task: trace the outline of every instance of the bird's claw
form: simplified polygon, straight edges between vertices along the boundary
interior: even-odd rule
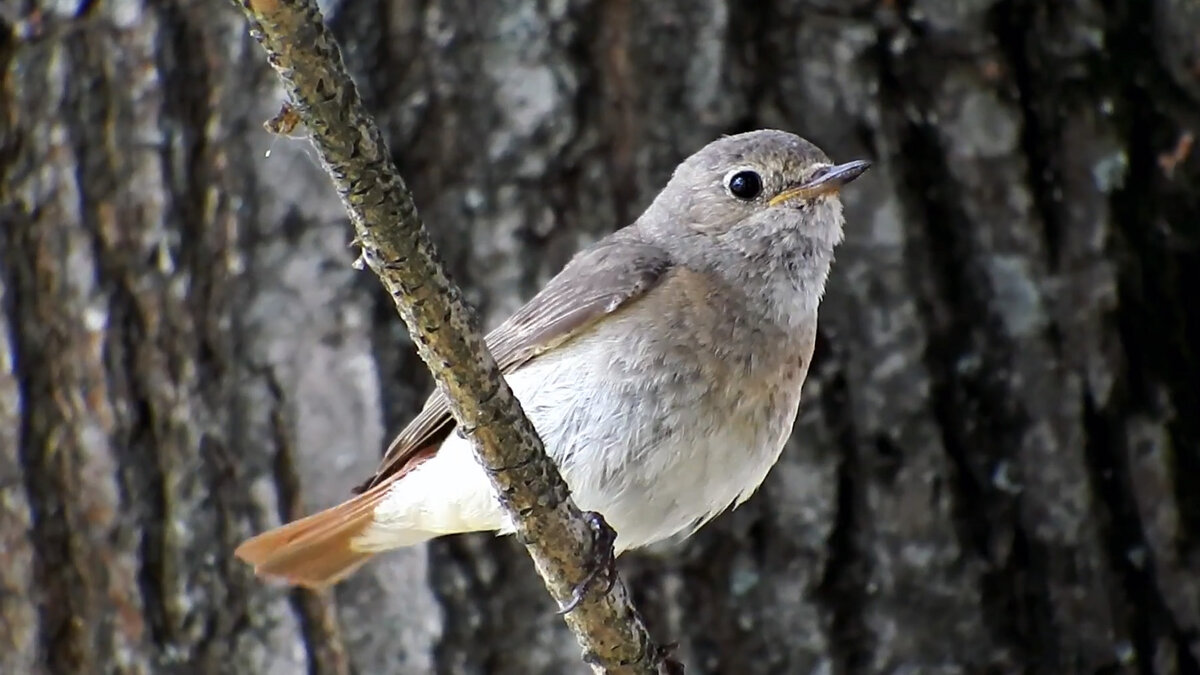
[[[572,597],[565,607],[559,610],[558,615],[565,615],[577,608],[597,581],[603,576],[604,582],[603,593],[607,594],[612,588],[617,578],[614,548],[616,533],[607,523],[601,514],[589,510],[583,514],[592,531],[592,536],[590,568],[585,577],[573,590]]]

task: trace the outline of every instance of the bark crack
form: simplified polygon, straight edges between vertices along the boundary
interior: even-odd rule
[[[1059,125],[1066,82],[1058,80],[1058,96],[1043,98],[1050,83],[1044,82],[1052,76],[1040,76],[1038,66],[1047,66],[1046,59],[1039,58],[1037,40],[1033,39],[1033,29],[1047,21],[1046,13],[1053,11],[1052,7],[1034,0],[1006,0],[995,5],[990,12],[990,21],[999,46],[1003,51],[1012,75],[1018,105],[1022,115],[1021,147],[1026,160],[1027,171],[1026,178],[1045,237],[1049,269],[1052,273],[1059,268],[1063,225],[1061,199],[1054,199],[1062,180],[1060,168],[1054,159],[1061,137]]]
[[[294,589],[289,592],[289,603],[300,625],[309,664],[309,675],[348,675],[350,671],[349,658],[342,637],[333,595],[329,592],[316,592],[305,589]],[[264,380],[271,398],[270,420],[271,424],[271,437],[276,450],[273,471],[279,497],[279,517],[281,522],[288,522],[305,515],[300,476],[294,460],[294,443],[291,431],[293,424],[288,420],[285,407],[286,395],[284,388],[270,366],[261,369],[259,374]]]
[[[73,672],[85,656],[83,630],[71,617],[80,615],[77,599],[82,598],[82,578],[71,557],[65,497],[69,493],[59,478],[64,460],[52,431],[65,422],[55,406],[31,406],[20,411],[17,454],[31,515],[31,529],[28,534],[32,546],[34,575],[37,583],[38,625],[41,653],[37,661],[46,664],[51,672]],[[12,227],[0,227],[0,270],[7,274],[6,286],[9,290],[6,310],[11,319],[14,378],[23,401],[48,401],[54,389],[51,379],[53,361],[48,354],[52,343],[33,301],[38,291],[29,253],[38,250],[39,243],[26,236],[35,230],[27,223],[14,222]]]
[[[857,479],[864,474],[852,421],[848,413],[850,405],[845,377],[839,372],[822,389],[818,402],[830,428],[834,433],[841,455],[837,470],[836,512],[828,540],[828,554],[823,575],[814,595],[828,616],[830,651],[834,658],[834,672],[840,675],[854,675],[870,673],[870,656],[873,650],[873,634],[864,620],[867,613],[867,592],[871,579],[870,561],[861,548],[861,538],[870,536],[863,516],[862,487]]]
[[[1019,465],[1010,454],[1029,421],[1009,400],[1003,384],[991,375],[1007,372],[1009,344],[994,337],[998,329],[982,334],[981,327],[996,328],[981,290],[985,286],[966,227],[969,219],[958,197],[958,182],[945,159],[948,153],[930,122],[936,95],[928,88],[948,67],[935,51],[912,50],[896,55],[888,49],[889,37],[885,35],[876,51],[880,64],[884,117],[882,131],[895,138],[893,160],[899,168],[902,206],[914,227],[906,256],[911,286],[919,292],[915,302],[928,334],[923,360],[931,378],[930,405],[952,473],[948,484],[954,497],[955,528],[962,549],[988,564],[979,587],[983,621],[998,646],[1015,652],[1018,662],[1059,663],[1058,641],[1044,568],[1022,566],[1043,554],[1026,534],[1019,516],[1019,498],[994,487],[991,479],[1000,462]],[[907,24],[904,30],[920,35],[921,27]]]
[[[1174,642],[1175,667],[1182,673],[1200,673],[1197,616],[1175,616],[1167,603],[1156,571],[1155,554],[1175,553],[1182,562],[1200,556],[1200,493],[1194,487],[1200,472],[1200,419],[1193,412],[1200,409],[1200,351],[1200,317],[1186,306],[1190,295],[1182,290],[1200,285],[1200,230],[1185,224],[1200,222],[1200,202],[1181,194],[1164,178],[1158,163],[1158,149],[1171,146],[1180,129],[1170,110],[1186,111],[1179,116],[1200,126],[1200,117],[1157,60],[1158,51],[1146,48],[1146,36],[1154,34],[1153,7],[1136,1],[1116,3],[1107,16],[1107,53],[1094,64],[1093,79],[1113,90],[1114,112],[1128,162],[1124,183],[1111,194],[1110,203],[1119,243],[1131,249],[1118,267],[1118,309],[1116,319],[1126,361],[1110,399],[1102,404],[1089,397],[1085,402],[1088,459],[1094,487],[1106,508],[1106,540],[1111,566],[1121,577],[1132,612],[1128,619],[1138,665],[1142,673],[1152,673],[1162,657],[1164,639]],[[1129,474],[1129,433],[1127,421],[1134,410],[1162,422],[1173,450],[1168,461],[1181,530],[1176,552],[1154,551],[1148,542]],[[1194,186],[1199,173],[1191,162],[1190,177]],[[1175,178],[1182,185],[1189,181],[1186,173]]]

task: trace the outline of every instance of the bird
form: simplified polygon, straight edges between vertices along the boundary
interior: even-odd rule
[[[694,532],[717,515],[746,501],[762,484],[790,437],[815,344],[819,307],[845,225],[840,190],[871,167],[865,159],[835,165],[815,144],[789,132],[766,129],[719,137],[684,159],[639,218],[582,249],[531,299],[486,336],[486,344],[581,509],[600,513],[615,531],[614,554]],[[512,533],[512,528],[468,439],[456,429],[445,397],[436,391],[387,449],[377,470],[344,502],[251,537],[234,551],[261,576],[316,590],[338,583],[377,554],[452,534],[472,532]]]

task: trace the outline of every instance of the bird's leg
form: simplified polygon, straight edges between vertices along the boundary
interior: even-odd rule
[[[577,607],[599,579],[603,576],[604,582],[603,593],[608,593],[612,588],[617,578],[614,545],[617,533],[607,523],[601,514],[593,511],[586,511],[584,516],[592,532],[592,541],[590,555],[590,568],[582,581],[574,588],[570,602],[558,612],[561,616],[569,613]]]
[[[683,663],[674,657],[674,653],[678,648],[678,643],[670,643],[657,648],[657,654],[661,661],[660,672],[664,675],[685,675],[685,669]]]

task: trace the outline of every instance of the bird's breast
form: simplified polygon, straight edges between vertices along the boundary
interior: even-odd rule
[[[676,286],[677,293],[653,294],[522,368],[508,379],[559,466],[582,508],[602,511],[618,532],[620,549],[640,546],[691,528],[750,495],[766,477],[791,431],[813,342],[808,334],[790,334],[766,325],[719,297],[719,290],[699,284]]]

